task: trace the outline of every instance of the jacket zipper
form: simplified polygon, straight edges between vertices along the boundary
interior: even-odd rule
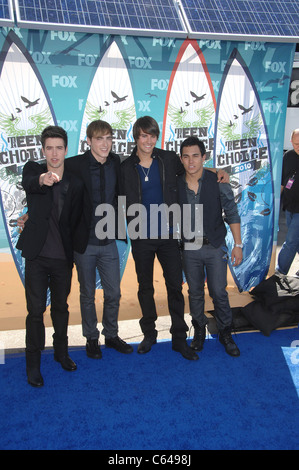
[[[138,180],[138,184],[139,200],[140,205],[142,201],[141,191],[142,193],[141,186],[141,182],[139,173],[137,167],[137,162],[134,166],[135,171],[137,175]]]
[[[165,202],[165,169],[164,164],[162,160],[159,155],[155,156],[154,154],[153,158],[157,158],[158,160],[159,165],[162,169],[162,190],[164,202]]]

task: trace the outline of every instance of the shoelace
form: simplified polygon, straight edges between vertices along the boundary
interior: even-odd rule
[[[188,335],[188,339],[190,339],[191,337],[191,330],[194,329],[194,333],[195,333],[195,328],[193,324],[192,323],[189,329]],[[210,339],[210,334],[208,330],[207,326],[205,326],[205,333],[206,331],[205,339]],[[193,337],[194,339],[194,334],[193,333],[192,339]]]

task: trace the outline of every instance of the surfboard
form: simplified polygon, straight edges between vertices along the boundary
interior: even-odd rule
[[[162,136],[162,149],[175,151],[179,156],[180,152],[180,144],[188,137],[192,135],[196,136],[205,143],[207,159],[204,166],[208,167],[212,166],[213,161],[211,157],[214,144],[214,128],[216,101],[211,79],[204,56],[196,40],[185,40],[182,44],[178,53],[169,82],[166,98]],[[186,282],[185,275],[183,271],[183,282]]]
[[[265,120],[259,96],[250,72],[238,49],[234,49],[226,64],[220,86],[216,110],[214,164],[215,168],[222,168],[228,171],[231,176],[230,180],[241,219],[241,234],[244,245],[243,252],[243,262],[236,268],[229,263],[230,269],[239,291],[248,291],[264,279],[268,272],[272,253],[274,221],[274,194],[270,148]],[[233,247],[233,236],[228,228],[227,243],[229,256]]]
[[[112,126],[114,137],[112,151],[119,155],[122,159],[130,155],[134,145],[134,141],[132,131],[134,122],[136,121],[136,114],[134,98],[132,87],[126,63],[116,42],[113,41],[100,59],[88,93],[81,126],[79,146],[79,153],[85,152],[89,148],[86,139],[86,128],[90,122],[100,119],[106,121]],[[124,272],[130,250],[130,242],[125,242],[117,240],[117,245],[119,253],[121,278]],[[97,288],[101,288],[101,283],[98,275],[97,282]]]
[[[204,56],[196,40],[185,40],[180,47],[170,79],[167,92],[163,122],[162,143],[162,147],[166,150],[172,150],[179,154],[181,142],[191,135],[197,136],[205,143],[207,155],[207,161],[206,166],[211,166],[213,162],[210,158],[213,147],[215,114],[216,102],[212,83]]]
[[[26,204],[26,196],[21,184],[23,167],[29,159],[38,161],[43,159],[41,152],[40,134],[46,126],[55,124],[55,118],[51,103],[42,79],[29,53],[12,30],[8,35],[1,51],[0,88],[0,136],[1,154],[0,177],[0,203],[3,220],[11,253],[21,280],[24,285],[24,261],[16,247],[19,236],[19,230],[16,224],[17,218],[27,211]]]

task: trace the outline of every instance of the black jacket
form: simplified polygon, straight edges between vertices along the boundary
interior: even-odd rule
[[[164,203],[170,206],[172,204],[177,202],[177,192],[176,179],[177,175],[182,174],[184,170],[180,160],[176,153],[172,151],[166,151],[155,147],[152,154],[152,158],[157,159],[159,165],[159,169],[163,193]],[[137,167],[140,161],[136,153],[137,148],[136,146],[130,157],[123,161],[121,165],[121,187],[122,193],[126,198],[126,204],[127,208],[133,204],[142,204],[141,182]]]
[[[90,165],[90,152],[89,150],[83,154],[72,157],[65,160],[65,168],[83,181],[84,185],[84,192],[83,213],[74,236],[74,250],[80,253],[84,253],[86,249],[89,239],[91,222],[92,218],[93,204],[91,177],[89,165]],[[115,167],[116,177],[115,199],[114,204],[116,210],[117,208],[117,197],[120,191],[120,160],[119,156],[111,152],[108,157],[114,166]],[[102,203],[106,203],[108,201],[103,200]]]
[[[293,150],[289,150],[284,154],[282,172],[282,184],[284,187],[282,195],[282,205],[283,209],[293,213],[299,213],[299,155]],[[287,184],[290,179],[293,179],[293,183],[289,189],[287,188]]]
[[[21,250],[24,258],[31,260],[35,259],[41,251],[45,243],[49,228],[49,221],[52,208],[52,187],[39,185],[39,178],[41,174],[47,172],[46,164],[30,161],[24,166],[22,178],[22,184],[26,194],[29,218],[26,223],[17,243],[17,248]],[[61,186],[59,205],[59,225],[60,233],[66,257],[71,265],[73,262],[73,237],[82,214],[83,202],[83,185],[81,181],[65,169],[62,181],[60,182]]]

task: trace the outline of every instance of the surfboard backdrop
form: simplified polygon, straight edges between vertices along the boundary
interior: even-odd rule
[[[78,153],[84,152],[88,147],[86,139],[86,129],[89,123],[95,120],[100,119],[107,121],[111,124],[114,134],[114,139],[113,148],[119,155],[123,155],[127,148],[127,142],[134,142],[132,131],[133,124],[136,120],[136,113],[133,92],[126,64],[115,41],[113,41],[99,61],[94,77],[91,84],[86,103],[82,120]],[[128,243],[123,241],[117,240],[117,245],[119,254],[121,277],[122,277],[130,250],[130,243],[128,237]],[[97,271],[97,288],[102,288],[100,278]]]
[[[230,269],[239,291],[248,291],[266,277],[269,269],[274,239],[274,215],[275,201],[271,152],[263,108],[255,84],[248,67],[237,48],[233,49],[225,64],[221,79],[217,84],[218,93],[217,104],[207,63],[197,41],[188,40],[183,43],[179,51],[170,79],[166,99],[163,126],[163,143],[165,149],[174,150],[179,154],[180,143],[190,135],[195,135],[205,143],[207,155],[206,166],[226,170],[231,176],[230,182],[233,189],[241,218],[241,232],[244,245],[242,264],[236,268],[231,264],[230,256],[234,243],[231,231],[227,225],[226,241]],[[270,97],[271,102],[279,97]]]
[[[179,154],[180,150],[179,146],[182,141],[190,135],[195,135],[204,141],[206,147],[207,163],[211,165],[211,155],[214,145],[214,130],[216,101],[211,79],[204,56],[198,45],[197,41],[185,41],[182,45],[179,51],[176,62],[170,77],[166,99],[163,125],[162,140],[165,150],[173,150]]]
[[[2,163],[0,171],[0,180],[1,196],[0,200],[3,219],[8,241],[13,258],[21,279],[24,284],[24,261],[16,247],[19,231],[16,225],[16,219],[26,211],[26,195],[21,184],[23,166],[29,158],[33,160],[42,160],[40,137],[41,132],[46,126],[55,124],[55,117],[48,94],[38,70],[24,46],[17,36],[11,32],[3,47],[0,64],[0,137],[2,156]]]
[[[229,266],[239,290],[247,290],[265,277],[268,271],[272,253],[274,224],[274,194],[271,155],[264,115],[255,84],[248,68],[237,49],[234,49],[226,64],[220,86],[216,114],[214,164],[215,168],[225,168],[231,176],[231,185],[233,189],[241,218],[241,227],[242,239],[244,246],[242,268],[232,266],[229,257]],[[229,253],[232,249],[235,242],[229,229],[226,240]]]
[[[23,281],[23,262],[15,247],[18,234],[15,224],[16,218],[26,210],[26,200],[20,184],[23,165],[30,159],[41,160],[40,135],[43,128],[50,124],[60,124],[69,134],[69,156],[86,151],[86,127],[91,120],[100,118],[109,122],[114,129],[114,151],[125,159],[134,147],[132,128],[134,122],[139,116],[152,115],[161,127],[161,140],[157,145],[166,149],[178,151],[181,141],[190,135],[197,135],[205,142],[209,157],[207,165],[230,169],[232,182],[241,215],[245,258],[240,268],[232,271],[239,290],[248,290],[262,280],[268,271],[272,248],[277,239],[281,171],[288,90],[295,48],[294,44],[233,41],[204,40],[88,34],[69,31],[47,31],[1,28],[0,41],[0,179],[2,220],[0,220],[0,250],[11,252],[20,276]],[[128,245],[119,244],[122,275],[128,255]],[[228,250],[232,248],[228,234]]]

